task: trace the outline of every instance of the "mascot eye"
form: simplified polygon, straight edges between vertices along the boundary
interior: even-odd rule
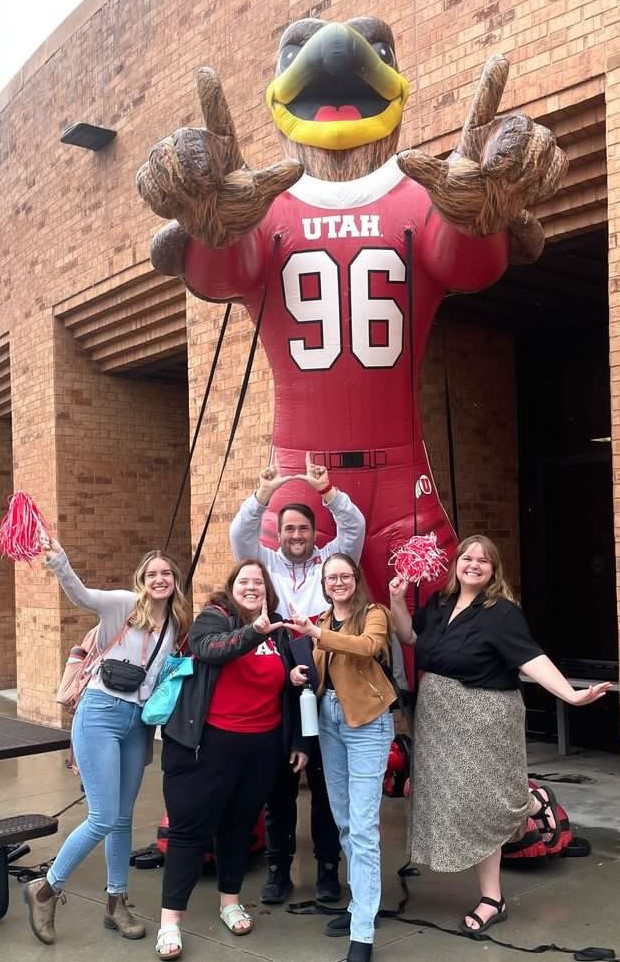
[[[378,42],[372,44],[373,49],[384,63],[391,67],[395,67],[396,61],[395,55],[390,45],[384,42]]]
[[[278,61],[277,70],[278,74],[284,72],[290,65],[299,53],[301,49],[301,46],[294,44],[286,44],[280,53]]]

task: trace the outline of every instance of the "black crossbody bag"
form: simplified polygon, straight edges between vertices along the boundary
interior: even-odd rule
[[[137,665],[127,660],[107,658],[101,664],[100,677],[105,687],[113,691],[124,693],[132,693],[137,691],[144,682],[148,672],[159,651],[168,627],[170,612],[168,611],[156,645],[148,661],[145,666]]]

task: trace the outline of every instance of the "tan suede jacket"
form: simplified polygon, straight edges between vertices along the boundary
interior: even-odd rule
[[[325,679],[328,663],[330,677],[335,688],[347,724],[352,727],[359,727],[377,718],[397,700],[392,685],[375,657],[389,658],[389,618],[385,609],[378,605],[369,605],[362,635],[347,634],[347,621],[337,633],[329,629],[329,612],[322,616],[319,622],[321,635],[314,650],[314,658],[320,681],[317,693],[319,697],[325,690]]]

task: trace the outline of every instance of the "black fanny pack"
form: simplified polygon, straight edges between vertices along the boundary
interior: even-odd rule
[[[102,660],[99,676],[107,689],[124,693],[132,693],[137,691],[145,680],[149,669],[153,663],[159,651],[168,626],[169,616],[168,611],[154,650],[145,666],[137,665],[127,660],[109,658]]]
[[[100,677],[104,685],[111,690],[126,693],[131,693],[137,691],[145,680],[147,671],[142,666],[136,665],[128,661],[108,658],[102,662],[100,670]]]

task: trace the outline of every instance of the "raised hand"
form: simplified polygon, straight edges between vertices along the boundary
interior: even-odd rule
[[[508,228],[511,235],[511,253],[513,260],[523,262],[535,259],[541,253],[544,237],[541,226],[526,208],[540,203],[554,194],[567,167],[567,159],[549,130],[521,114],[496,117],[510,65],[504,56],[494,55],[485,65],[465,122],[458,147],[446,161],[434,158],[418,150],[408,150],[398,154],[398,162],[403,172],[423,185],[429,193],[434,205],[443,217],[465,233],[477,236],[485,236]]]
[[[305,474],[299,474],[296,477],[307,482],[312,487],[317,491],[327,493],[325,489],[328,489],[331,485],[327,468],[323,465],[314,463],[310,452],[306,452],[306,470]]]
[[[404,602],[409,585],[407,581],[399,575],[397,573],[389,582],[388,586],[391,601],[396,602]]]
[[[306,634],[315,639],[320,638],[320,628],[314,624],[309,616],[301,613],[297,610],[292,603],[289,607],[290,613],[290,617],[284,622],[284,626],[298,634]]]
[[[45,560],[49,562],[53,558],[62,553],[64,549],[58,540],[51,536],[47,541],[47,545],[44,545]]]
[[[212,69],[205,67],[198,71],[197,85],[205,126],[201,128],[187,127],[179,129],[153,147],[146,162],[137,173],[137,187],[141,196],[156,214],[169,219],[174,218],[184,233],[213,248],[227,246],[256,226],[264,217],[275,197],[293,185],[303,173],[303,164],[290,159],[285,159],[263,170],[250,170],[243,160],[230,113],[218,76]],[[177,245],[184,237],[176,232],[173,238]]]
[[[262,470],[259,476],[259,482],[256,494],[257,499],[262,504],[267,505],[274,492],[283,484],[297,477],[293,475],[281,475],[279,467],[277,457],[274,456],[274,460],[272,464]]]
[[[283,626],[283,621],[271,623],[267,607],[266,599],[264,599],[261,608],[261,612],[252,623],[252,626],[257,633],[267,635],[280,628]]]

